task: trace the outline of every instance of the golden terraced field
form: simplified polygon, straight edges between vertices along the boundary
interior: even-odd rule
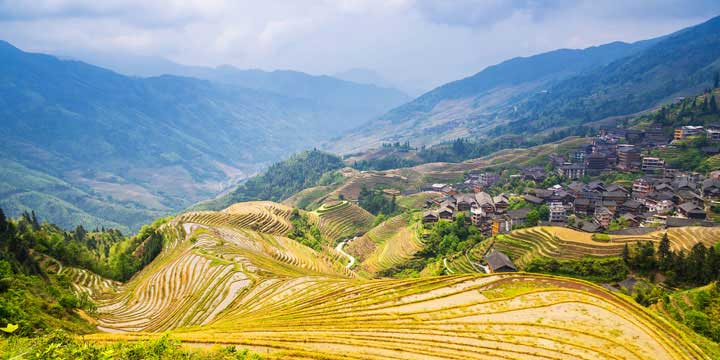
[[[167,331],[174,337],[194,346],[213,343],[233,344],[260,352],[271,359],[651,359],[709,359],[688,335],[676,329],[674,324],[658,317],[627,298],[613,294],[591,283],[565,278],[520,273],[487,276],[471,274],[413,279],[358,279],[338,262],[279,234],[286,225],[286,208],[268,203],[253,203],[219,213],[185,214],[164,225],[165,249],[153,262],[125,284],[109,283],[78,273],[76,277],[99,304],[97,319],[99,332],[85,337],[93,341],[132,340],[158,336]],[[406,219],[394,218],[366,235],[379,249],[391,245],[402,229],[411,229]],[[254,216],[267,220],[261,226],[246,225],[240,218]],[[364,260],[382,264],[383,256],[371,251]],[[238,216],[225,224],[223,216]]]
[[[542,226],[517,230],[495,237],[493,245],[496,249],[506,253],[519,265],[528,264],[533,258],[546,257],[564,259],[576,259],[586,256],[620,256],[626,243],[632,244],[645,241],[660,242],[665,231],[657,231],[642,235],[611,235],[609,242],[596,241],[592,239],[592,234],[561,227]],[[720,228],[712,227],[686,227],[682,228],[672,228],[667,230],[672,250],[677,251],[684,250],[687,254],[697,242],[701,242],[707,246],[711,246],[720,241]],[[485,244],[482,249],[471,253],[471,258],[477,258],[487,245]]]

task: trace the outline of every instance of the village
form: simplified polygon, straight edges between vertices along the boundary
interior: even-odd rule
[[[551,154],[545,166],[533,166],[502,172],[468,172],[463,182],[454,184],[434,184],[427,189],[443,194],[426,203],[422,223],[429,224],[444,220],[453,220],[461,212],[487,237],[509,232],[514,229],[538,225],[562,226],[590,233],[621,234],[643,234],[662,228],[689,226],[719,226],[716,213],[720,210],[720,170],[707,174],[670,168],[660,157],[649,155],[653,150],[673,148],[678,143],[696,139],[706,139],[709,144],[720,143],[720,124],[706,127],[698,126],[685,126],[675,129],[671,139],[659,125],[642,131],[619,128],[603,128],[590,144],[565,154]],[[496,192],[504,182],[536,185],[523,187],[519,192]],[[709,156],[720,153],[720,146],[704,146],[701,151]],[[601,180],[618,175],[624,175],[624,185]],[[544,187],[536,186],[550,180],[554,181],[551,186]]]

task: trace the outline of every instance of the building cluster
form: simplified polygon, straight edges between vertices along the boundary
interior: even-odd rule
[[[426,211],[423,215],[423,222],[432,223],[441,220],[453,220],[460,213],[464,213],[467,219],[486,236],[490,236],[511,231],[514,224],[523,224],[530,209],[526,208],[508,211],[509,201],[507,194],[492,196],[483,191],[471,193],[447,193],[442,197],[438,198],[427,206],[435,209]]]
[[[556,174],[569,181],[546,189],[540,188],[525,189],[522,197],[531,206],[547,205],[549,213],[547,224],[572,227],[589,232],[607,231],[614,220],[624,228],[697,225],[712,226],[716,224],[708,220],[707,210],[709,206],[720,205],[720,176],[716,171],[707,178],[700,174],[683,172],[667,167],[661,158],[642,155],[645,149],[661,146],[669,146],[669,136],[658,127],[643,132],[624,129],[606,129],[588,145],[566,155],[550,154],[549,159]],[[457,184],[434,184],[431,189],[445,194],[426,207],[430,209],[424,215],[423,222],[434,222],[444,219],[451,220],[462,212],[487,236],[508,232],[516,225],[524,224],[530,209],[524,208],[508,211],[510,194],[491,195],[483,190],[500,183],[500,175],[488,172],[475,174],[467,174],[464,182]],[[584,183],[579,180],[587,175],[618,172],[645,173],[626,187],[595,181]],[[720,126],[685,126],[675,131],[676,139],[686,139],[693,136],[706,136],[714,141],[720,141]],[[521,168],[519,173],[510,176],[541,183],[554,174],[541,166]],[[568,222],[569,215],[573,215],[573,221]]]
[[[636,179],[630,188],[595,181],[586,184],[574,181],[564,187],[559,185],[546,189],[528,189],[524,197],[527,202],[536,205],[547,204],[550,210],[549,223],[556,225],[567,225],[567,215],[574,213],[579,221],[571,225],[585,231],[592,232],[607,230],[614,219],[628,227],[664,226],[715,225],[707,220],[706,207],[720,202],[720,180],[716,177],[704,178],[701,174],[676,172],[655,176],[646,176]]]

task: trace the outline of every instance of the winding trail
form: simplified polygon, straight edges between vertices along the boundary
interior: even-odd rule
[[[445,269],[448,273],[449,274],[454,274],[454,271],[453,271],[448,267],[447,262],[447,258],[443,258],[443,264]]]
[[[353,256],[343,251],[343,248],[350,240],[345,240],[341,242],[336,246],[335,250],[345,256],[349,259],[349,263],[346,266],[347,269],[351,269],[354,264],[356,260]],[[356,237],[352,239],[353,241],[354,240],[358,237]]]

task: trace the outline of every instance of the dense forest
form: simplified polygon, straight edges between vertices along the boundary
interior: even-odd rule
[[[337,156],[315,149],[295,154],[286,160],[273,164],[262,174],[252,177],[228,194],[218,198],[197,205],[192,209],[203,210],[219,210],[238,202],[257,200],[263,200],[280,201],[294,194],[303,189],[320,184],[324,174],[344,167],[344,162]]]

